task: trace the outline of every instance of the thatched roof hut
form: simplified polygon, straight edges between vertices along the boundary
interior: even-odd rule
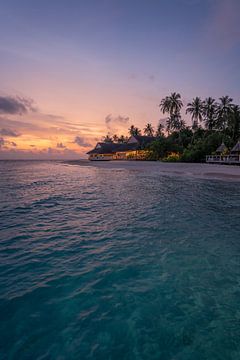
[[[234,154],[240,154],[240,141],[238,141],[236,145],[231,149],[231,153]]]
[[[227,152],[228,150],[227,146],[223,143],[217,148],[216,153],[218,154],[222,154]]]

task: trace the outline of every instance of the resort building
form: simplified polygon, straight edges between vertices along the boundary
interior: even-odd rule
[[[206,158],[206,162],[209,163],[214,163],[229,164],[233,164],[240,165],[240,141],[238,141],[236,145],[231,149],[230,154],[229,151],[225,144],[223,142],[217,149],[214,155],[207,155]]]
[[[131,136],[126,143],[110,143],[100,142],[96,144],[95,148],[87,153],[89,156],[89,160],[95,161],[96,160],[138,160],[145,160],[150,152],[146,148],[151,142],[155,140],[155,137],[147,136]]]
[[[223,142],[217,149],[216,152],[217,155],[222,155],[227,154],[229,153],[229,149],[227,147]]]

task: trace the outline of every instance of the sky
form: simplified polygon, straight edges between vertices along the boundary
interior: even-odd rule
[[[205,97],[212,96],[217,99],[221,96],[230,95],[236,103],[240,104],[240,25],[239,21],[240,7],[240,0],[50,0],[9,0],[0,2],[0,159],[72,159],[81,158],[106,134],[126,134],[131,124],[143,128],[149,121],[154,127],[165,118],[158,106],[162,98],[174,91],[181,93],[185,106],[195,96]],[[189,122],[183,109],[183,117]]]

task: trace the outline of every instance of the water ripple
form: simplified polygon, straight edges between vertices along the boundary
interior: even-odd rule
[[[240,284],[240,246],[239,242],[240,198],[239,184],[223,182],[180,178],[138,171],[111,171],[107,169],[73,166],[50,162],[1,162],[0,189],[1,193],[0,218],[0,359],[80,359],[193,360],[238,360],[240,356],[240,314],[239,310]]]

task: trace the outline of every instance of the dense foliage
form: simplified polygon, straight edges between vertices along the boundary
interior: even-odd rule
[[[148,123],[143,130],[143,135],[151,136],[155,136],[155,140],[148,146],[149,154],[149,159],[154,160],[173,161],[200,162],[205,160],[205,156],[214,153],[218,146],[223,142],[230,150],[240,138],[240,106],[233,103],[233,99],[228,96],[221,97],[218,102],[210,96],[204,100],[199,97],[194,98],[186,107],[186,114],[191,114],[192,126],[186,126],[181,113],[183,106],[180,93],[173,93],[162,99],[159,105],[162,112],[168,115],[165,126],[160,122],[155,132],[152,125]],[[122,135],[119,139],[116,134],[110,138],[108,134],[104,141],[119,142],[126,142],[127,138]],[[141,135],[142,133],[140,129],[132,125],[129,130],[129,135]]]

